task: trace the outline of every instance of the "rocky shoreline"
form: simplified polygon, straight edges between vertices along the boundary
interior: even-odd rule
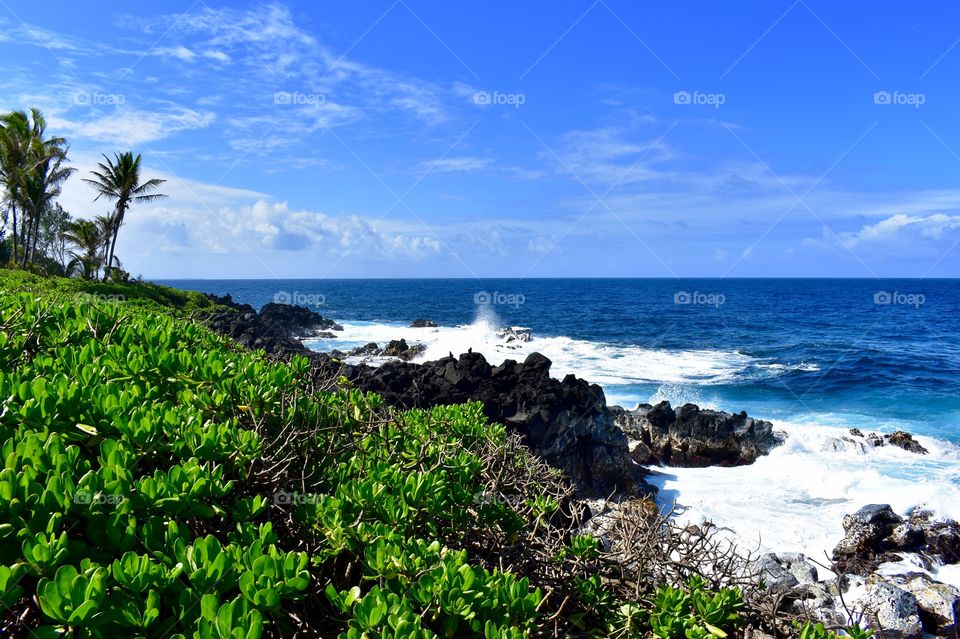
[[[631,410],[608,405],[602,388],[569,374],[561,381],[550,376],[551,361],[539,353],[493,366],[480,354],[471,352],[422,363],[409,362],[421,352],[400,339],[382,348],[373,343],[352,354],[389,358],[379,366],[344,363],[342,353],[325,354],[306,348],[299,338],[326,337],[343,327],[305,308],[268,303],[258,314],[252,306],[237,304],[229,296],[212,298],[226,308],[205,318],[210,327],[250,348],[262,349],[275,358],[299,354],[312,359],[314,375],[327,379],[345,378],[359,389],[380,394],[388,405],[400,408],[426,408],[437,405],[479,401],[488,419],[504,424],[547,462],[565,473],[594,517],[602,515],[609,496],[621,504],[655,496],[657,489],[645,481],[648,466],[735,466],[751,464],[784,442],[786,434],[775,431],[771,422],[687,404],[674,408],[667,402],[640,405]],[[833,550],[831,568],[836,574],[820,580],[817,565],[798,553],[769,553],[757,559],[756,568],[768,591],[780,598],[787,609],[833,625],[844,625],[860,610],[870,627],[883,629],[879,636],[913,639],[926,634],[956,637],[960,612],[960,590],[934,580],[926,572],[935,566],[960,562],[960,527],[955,521],[933,521],[928,513],[918,512],[900,518],[888,505],[870,504],[844,518],[845,536]],[[866,434],[854,429],[836,444],[863,449],[893,444],[918,455],[928,453],[909,433]],[[886,564],[911,561],[917,568],[895,575],[882,569]],[[428,327],[435,323],[419,318],[414,325]],[[529,333],[520,333],[518,339],[529,340]]]

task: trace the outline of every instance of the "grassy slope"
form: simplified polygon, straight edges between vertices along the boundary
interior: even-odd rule
[[[100,282],[73,278],[51,277],[44,277],[20,270],[0,269],[0,288],[7,292],[23,291],[78,302],[105,302],[120,301],[138,305],[149,306],[166,313],[184,316],[197,311],[212,310],[217,306],[201,293],[182,290],[145,282],[127,283]]]

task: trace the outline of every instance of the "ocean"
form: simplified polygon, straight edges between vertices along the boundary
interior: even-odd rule
[[[383,280],[178,280],[159,283],[234,297],[258,308],[269,301],[301,304],[341,323],[345,329],[336,339],[308,340],[307,346],[320,350],[344,349],[400,338],[426,344],[425,360],[474,349],[493,363],[539,351],[553,361],[552,374],[560,379],[569,372],[603,386],[609,403],[626,407],[666,400],[677,406],[685,402],[769,420],[788,435],[787,443],[749,467],[656,470],[652,478],[665,506],[676,504],[679,518],[695,521],[706,517],[734,532],[743,544],[763,550],[800,551],[821,560],[842,536],[842,516],[868,503],[889,503],[902,514],[919,505],[943,516],[960,517],[960,280],[768,279],[461,279]],[[842,439],[854,426],[866,433],[904,429],[914,434],[931,453],[921,456],[892,447],[865,450]],[[501,326],[523,326],[533,331],[529,343],[509,342],[496,334]],[[434,320],[438,328],[408,328],[418,318]],[[945,571],[937,578],[958,583],[960,576]]]

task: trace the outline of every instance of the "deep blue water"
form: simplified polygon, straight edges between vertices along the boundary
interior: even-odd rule
[[[258,307],[274,298],[312,306],[324,316],[365,327],[383,325],[383,337],[421,316],[448,327],[473,323],[482,307],[492,308],[501,324],[530,327],[555,361],[587,378],[609,375],[605,388],[610,397],[623,404],[654,399],[689,400],[733,411],[744,410],[765,418],[884,429],[901,427],[958,443],[960,437],[960,280],[759,280],[574,279],[462,280],[179,280],[160,283],[218,294],[231,293],[235,299]],[[685,364],[678,380],[672,362]],[[485,292],[493,304],[477,305]]]

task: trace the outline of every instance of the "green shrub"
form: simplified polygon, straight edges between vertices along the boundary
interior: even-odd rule
[[[274,364],[262,355],[239,350],[202,327],[133,303],[112,304],[50,292],[6,293],[0,299],[0,439],[3,455],[0,489],[0,601],[19,612],[33,608],[40,635],[83,629],[85,636],[101,637],[125,627],[142,636],[247,637],[288,634],[297,604],[310,597],[324,627],[341,626],[345,637],[374,630],[431,636],[520,636],[536,626],[541,595],[527,580],[470,563],[468,553],[443,544],[474,524],[467,505],[482,488],[480,459],[470,451],[506,435],[502,427],[487,425],[478,405],[413,411],[382,421],[379,398],[352,390],[311,393],[306,360]],[[265,466],[281,454],[292,456],[306,494],[296,493],[284,474],[268,478]],[[357,564],[358,597],[341,597],[332,579],[345,561]],[[498,510],[486,514],[486,526],[514,531],[519,521]],[[294,424],[299,432],[288,449],[274,442]],[[299,551],[296,532],[311,534],[309,552]],[[274,520],[286,517],[284,536],[273,531]],[[5,627],[14,635],[28,632],[8,619]],[[536,506],[545,515],[553,504],[541,499]]]
[[[798,623],[795,624],[798,634],[798,639],[870,639],[873,635],[873,631],[868,629],[862,629],[858,622],[840,632],[835,632],[827,630],[823,623],[816,623],[808,622],[802,625]]]
[[[741,593],[738,588],[723,588],[716,592],[711,592],[706,589],[704,580],[698,577],[691,577],[682,589],[663,584],[659,587],[651,603],[650,622],[654,634],[664,639],[705,639],[712,636],[723,638],[740,623],[741,617],[740,612],[744,605]]]

